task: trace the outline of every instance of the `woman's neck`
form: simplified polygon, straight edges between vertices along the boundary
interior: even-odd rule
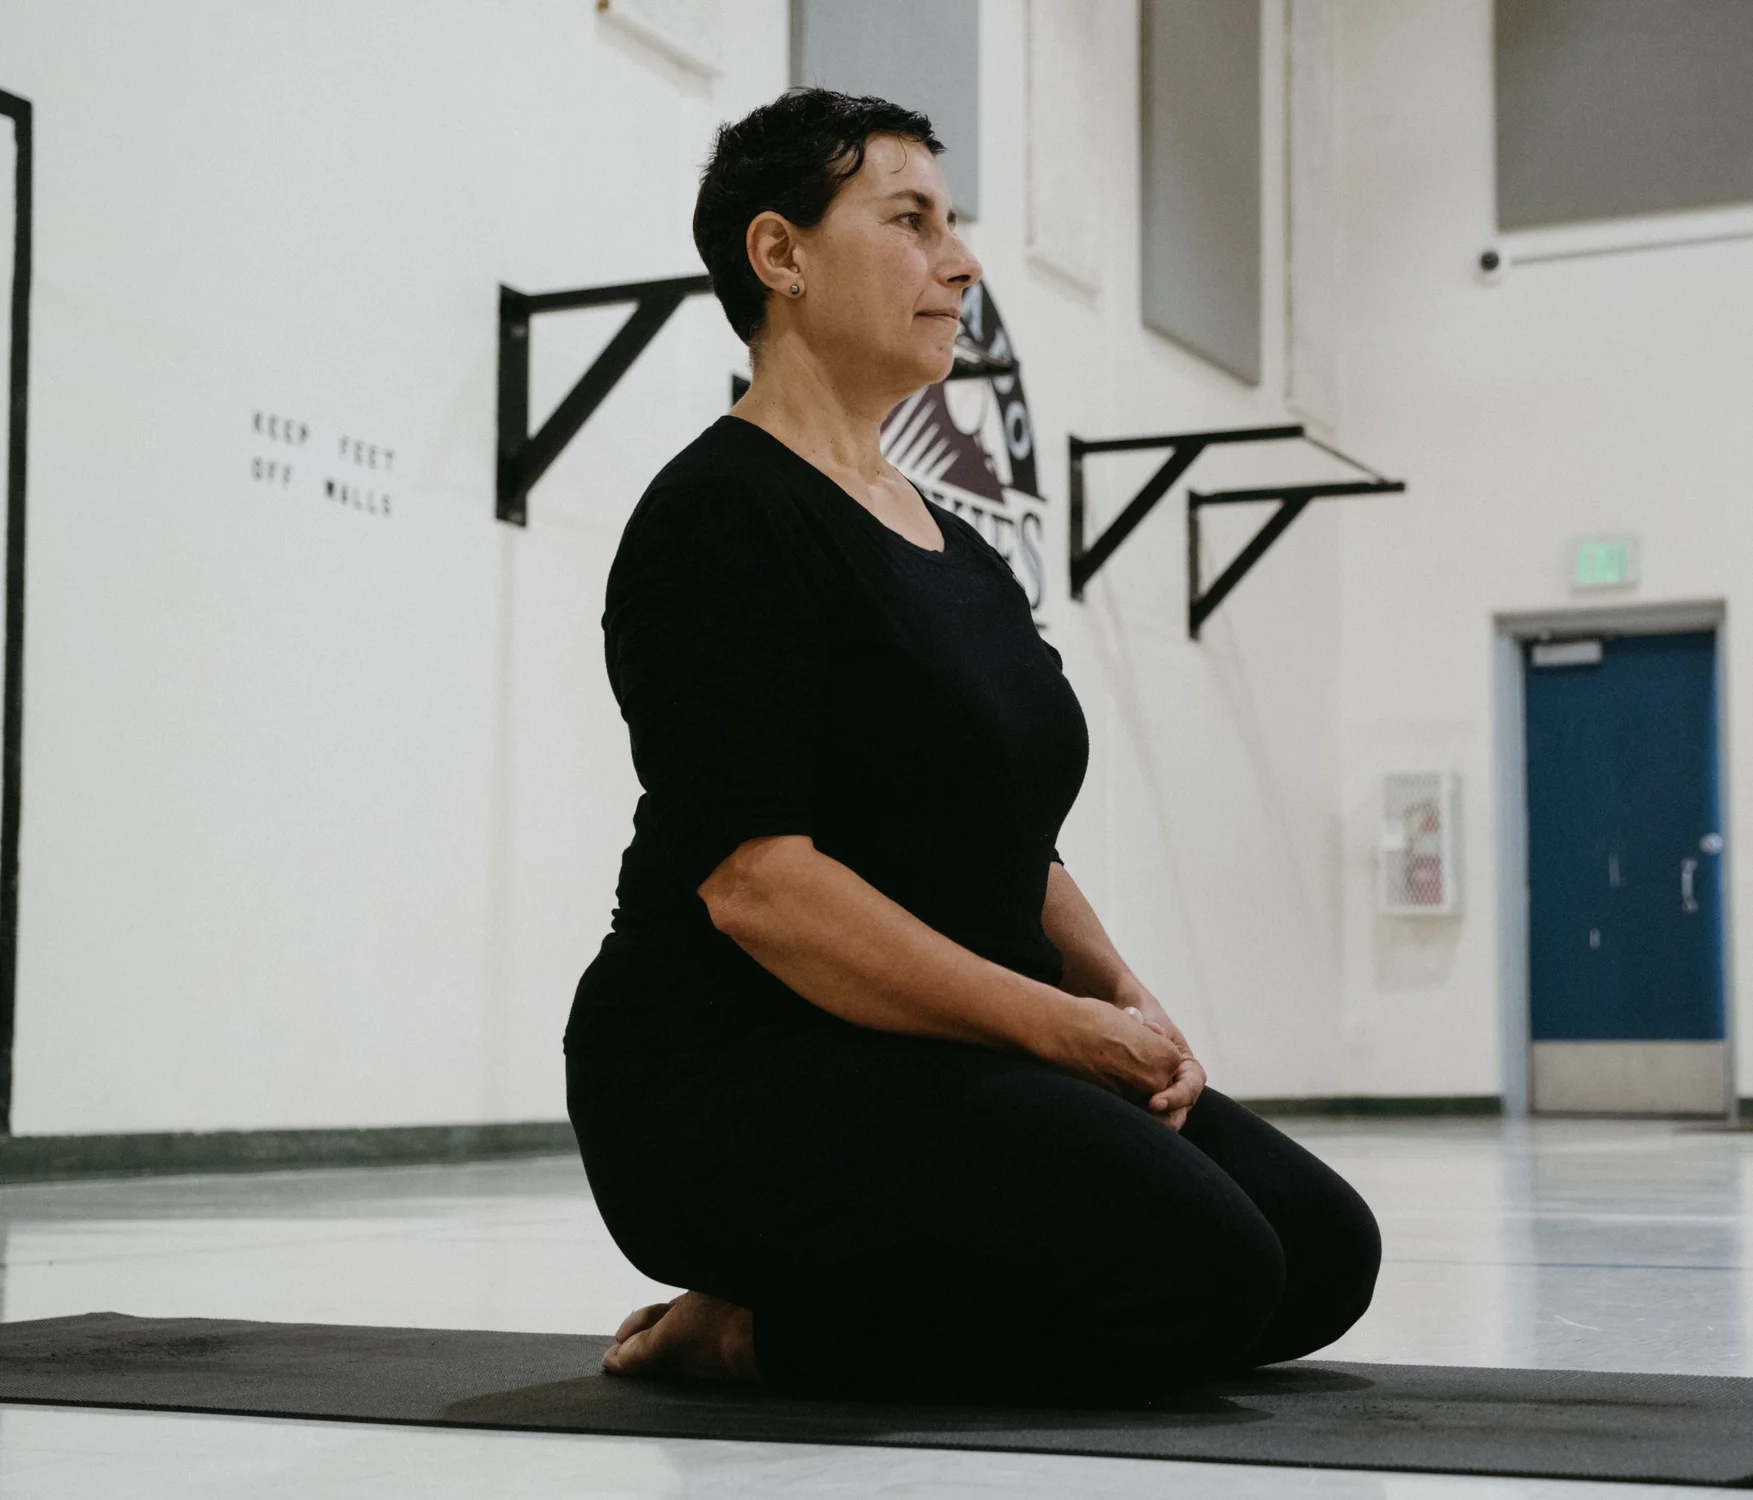
[[[868,486],[880,477],[886,468],[880,445],[880,426],[899,398],[848,385],[796,338],[777,338],[763,348],[756,362],[750,388],[732,408],[734,414],[761,427],[850,489],[858,481]]]

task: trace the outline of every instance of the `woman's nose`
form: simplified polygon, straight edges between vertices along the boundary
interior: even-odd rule
[[[956,244],[957,253],[946,268],[945,280],[950,284],[964,287],[973,285],[982,279],[983,269],[979,261],[958,238]]]

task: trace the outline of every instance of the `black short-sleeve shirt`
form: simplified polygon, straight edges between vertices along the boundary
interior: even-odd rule
[[[654,479],[627,524],[608,579],[603,620],[608,677],[629,729],[641,794],[621,869],[612,931],[580,987],[579,1004],[682,1030],[706,1016],[731,1029],[783,1016],[804,1002],[712,927],[696,887],[744,839],[800,833],[942,934],[1013,970],[1056,984],[1062,965],[1040,922],[1049,862],[1088,763],[1086,722],[1054,648],[1037,633],[1026,596],[1003,559],[967,521],[927,501],[946,545],[936,552],[901,537],[785,443],[753,424],[727,414],[687,447]]]

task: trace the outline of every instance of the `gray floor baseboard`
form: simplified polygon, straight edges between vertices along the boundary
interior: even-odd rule
[[[568,1122],[538,1122],[341,1129],[311,1129],[0,1137],[0,1184],[84,1178],[457,1163],[510,1157],[576,1153],[576,1142]]]
[[[0,1137],[0,1184],[89,1178],[458,1163],[513,1157],[576,1153],[572,1127],[564,1120],[491,1124],[368,1128]],[[1265,1117],[1494,1117],[1503,1115],[1503,1099],[1494,1095],[1249,1097],[1238,1101]],[[1753,1097],[1739,1100],[1740,1118],[1753,1122]]]
[[[1437,1095],[1391,1096],[1342,1096],[1242,1098],[1238,1101],[1262,1116],[1374,1117],[1494,1117],[1503,1115],[1503,1099],[1496,1095]]]

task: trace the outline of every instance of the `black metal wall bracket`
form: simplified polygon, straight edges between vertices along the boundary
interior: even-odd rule
[[[684,301],[712,290],[707,275],[689,276],[533,295],[500,285],[496,502],[497,519],[527,526],[528,493]],[[632,302],[635,309],[536,433],[528,432],[531,318],[542,313]],[[998,378],[1019,372],[1015,359],[994,359],[980,351],[959,351],[948,379]],[[749,384],[742,376],[732,376],[733,402]]]
[[[532,488],[686,298],[710,291],[709,278],[701,275],[541,294],[526,294],[501,284],[499,310],[498,431],[496,517],[512,524],[527,525],[527,496]],[[530,319],[542,313],[633,302],[632,313],[536,433],[529,433]]]
[[[1231,444],[1301,439],[1369,476],[1367,480],[1254,488],[1202,493],[1189,490],[1187,517],[1188,620],[1189,637],[1198,640],[1202,625],[1263,555],[1314,499],[1405,491],[1405,482],[1386,479],[1365,465],[1307,435],[1301,424],[1142,437],[1094,440],[1069,437],[1070,583],[1072,598],[1081,600],[1088,582],[1147,515],[1208,447]],[[1103,532],[1086,546],[1084,458],[1094,453],[1164,449],[1170,454]],[[1199,512],[1204,506],[1277,500],[1280,506],[1208,588],[1202,582]]]

